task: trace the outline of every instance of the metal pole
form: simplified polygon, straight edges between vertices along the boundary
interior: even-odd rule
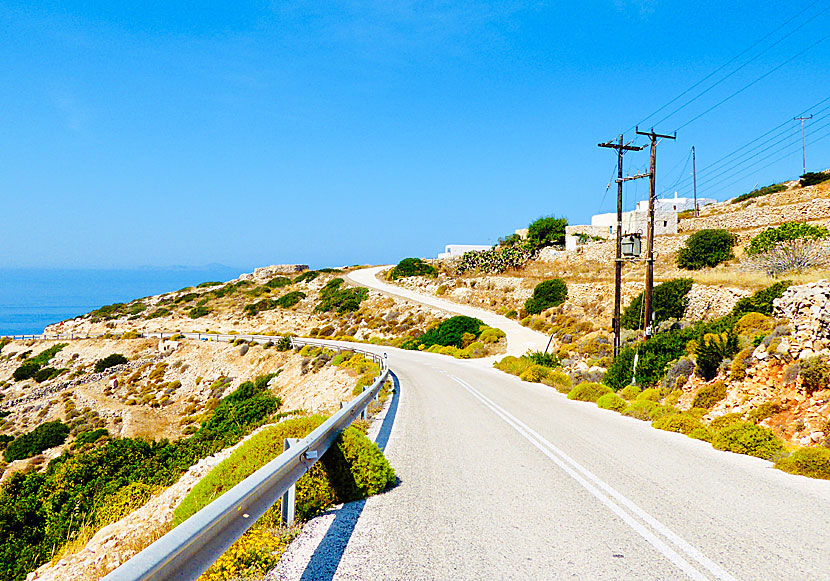
[[[813,118],[812,114],[808,117],[801,116],[793,119],[796,120],[800,120],[802,129],[802,140],[803,162],[803,171],[802,175],[806,174],[806,153],[805,130],[805,120],[809,120]]]
[[[693,181],[694,197],[694,201],[695,217],[699,217],[699,210],[697,201],[696,180],[696,165],[695,148],[696,147],[692,146],[692,152],[693,174]]]

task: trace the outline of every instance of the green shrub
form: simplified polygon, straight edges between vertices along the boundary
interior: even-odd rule
[[[481,333],[478,339],[484,343],[491,344],[497,343],[500,339],[506,337],[505,332],[500,329],[488,327],[485,327],[481,332]]]
[[[712,444],[715,449],[750,455],[768,460],[773,460],[783,452],[784,446],[780,439],[775,436],[771,430],[746,422],[737,422],[726,427],[716,433],[712,440]]]
[[[81,444],[86,444],[95,442],[99,439],[103,437],[109,437],[109,432],[105,427],[81,433],[76,437],[76,443]]]
[[[746,335],[752,337],[759,334],[767,335],[775,328],[775,320],[771,317],[762,313],[756,312],[748,312],[742,316],[734,326],[733,329],[737,335]]]
[[[420,344],[426,348],[434,345],[447,346],[454,346],[460,348],[464,348],[463,337],[466,332],[477,338],[479,336],[481,327],[485,325],[478,319],[460,315],[449,318],[443,321],[419,337],[411,340],[403,344],[403,348],[408,349],[417,349]]]
[[[737,241],[737,236],[725,230],[719,229],[704,229],[691,234],[685,244],[679,251],[677,255],[677,267],[688,270],[699,270],[703,268],[716,266],[723,262],[734,259],[732,249]]]
[[[694,345],[694,352],[696,357],[697,371],[700,376],[708,382],[717,375],[720,364],[724,359],[733,356],[738,350],[738,337],[732,333],[727,332],[718,334],[712,333],[706,333],[700,342]]]
[[[284,294],[280,297],[274,301],[276,305],[282,308],[287,309],[292,307],[298,303],[305,298],[306,298],[306,294],[300,291],[295,291]]]
[[[768,316],[772,316],[774,299],[781,297],[786,289],[793,284],[792,281],[785,280],[776,283],[767,288],[756,292],[751,296],[742,298],[738,301],[730,314],[733,317],[740,317],[747,313],[754,312],[761,313]]]
[[[360,303],[368,297],[368,289],[364,288],[340,288],[345,281],[341,278],[334,278],[327,283],[320,291],[320,301],[316,306],[314,310],[320,312],[336,311],[340,313],[352,312],[357,311],[360,307]]]
[[[830,479],[830,449],[826,448],[803,447],[796,450],[789,456],[776,460],[775,467],[786,472],[806,476],[811,478]]]
[[[827,238],[830,234],[830,230],[824,227],[811,225],[803,222],[792,221],[784,223],[777,227],[767,229],[754,237],[750,242],[746,250],[746,255],[753,255],[765,253],[771,250],[777,243],[794,240],[812,239],[813,240]]]
[[[16,368],[12,375],[13,379],[16,381],[23,381],[34,377],[41,368],[41,366],[35,363],[24,362]]]
[[[619,391],[619,395],[625,399],[625,400],[630,401],[637,399],[641,391],[640,387],[633,385],[629,385]]]
[[[520,379],[523,381],[539,383],[543,381],[548,375],[550,369],[546,367],[537,364],[533,364],[519,375]]]
[[[274,289],[281,288],[293,284],[290,278],[283,276],[278,276],[271,279],[263,285],[269,288]]]
[[[47,449],[63,444],[70,431],[69,427],[59,421],[53,421],[39,425],[33,430],[16,438],[7,445],[4,454],[5,460],[9,462],[34,456]]]
[[[603,384],[591,382],[584,382],[574,387],[569,393],[567,397],[571,400],[595,402],[602,396],[609,393],[614,393],[611,389]]]
[[[689,433],[688,436],[695,439],[702,440],[707,442],[711,442],[713,435],[711,430],[704,426],[696,428]]]
[[[741,195],[731,200],[731,204],[739,203],[751,199],[783,191],[788,188],[783,184],[776,184],[760,188]]]
[[[599,408],[612,410],[614,411],[621,412],[628,407],[628,403],[621,397],[615,393],[606,393],[598,398],[596,403]]]
[[[659,402],[661,398],[660,390],[653,388],[648,388],[640,392],[636,397],[636,401],[646,401]]]
[[[534,251],[548,246],[565,246],[565,229],[567,225],[567,219],[549,216],[547,217],[540,217],[528,226],[528,233],[526,241],[527,247]]]
[[[115,353],[97,361],[94,366],[94,370],[96,373],[100,373],[114,366],[123,364],[128,362],[128,360],[123,354]]]
[[[737,412],[725,414],[713,419],[709,424],[710,429],[715,432],[719,431],[726,427],[743,421],[743,414]]]
[[[223,284],[222,282],[218,281],[206,281],[208,282],[204,282],[197,285],[196,288],[207,288],[215,286],[219,286]]]
[[[297,518],[304,521],[336,502],[346,502],[359,499],[382,491],[394,482],[394,472],[376,445],[355,427],[348,427],[316,464],[297,482],[296,495]],[[269,461],[282,453],[285,438],[294,437],[303,438],[326,420],[321,415],[284,421],[264,430],[246,442],[198,483],[174,512],[174,523],[180,523],[250,475]]]
[[[37,355],[23,360],[20,366],[13,372],[12,376],[15,381],[22,381],[30,378],[34,378],[39,382],[49,378],[54,370],[50,371],[48,376],[40,375],[40,379],[36,377],[43,367],[47,365],[51,359],[67,345],[66,343],[58,343],[44,350]]]
[[[195,306],[190,310],[188,314],[189,314],[190,318],[195,319],[208,315],[210,311],[207,307],[203,306]]]
[[[571,379],[568,374],[561,371],[551,371],[543,381],[547,385],[553,387],[562,393],[569,393],[573,387]]]
[[[801,380],[801,385],[807,394],[830,387],[830,366],[826,360],[818,356],[812,356],[800,362],[798,375]]]
[[[698,418],[686,413],[671,413],[663,416],[653,421],[651,425],[655,428],[667,431],[677,432],[688,435],[696,429],[704,427]]]
[[[118,521],[144,505],[163,487],[146,484],[142,482],[133,482],[122,487],[116,492],[103,499],[97,513],[97,524],[101,526]]]
[[[657,384],[664,376],[668,367],[681,356],[685,355],[688,342],[697,336],[698,330],[694,328],[664,331],[655,335],[649,340],[637,345],[624,347],[618,356],[608,368],[603,379],[604,383],[615,389],[620,389],[632,383],[635,353],[639,355],[635,378],[637,385],[650,386]]]
[[[717,403],[726,397],[726,386],[722,381],[717,381],[712,384],[705,385],[699,389],[693,401],[692,407],[710,409]]]
[[[169,315],[170,311],[165,308],[159,308],[146,315],[145,319],[151,319],[164,317]]]
[[[808,172],[802,175],[799,183],[801,187],[804,187],[817,184],[825,181],[830,179],[830,173],[826,172]]]
[[[457,274],[479,271],[493,274],[503,272],[507,270],[521,267],[533,257],[533,252],[522,245],[511,245],[502,247],[501,246],[481,251],[470,251],[463,254],[456,269]]]
[[[762,404],[746,413],[746,420],[752,423],[757,424],[766,419],[782,411],[783,409],[781,405],[775,402],[763,402]]]
[[[254,303],[246,305],[243,310],[247,316],[255,316],[261,312],[275,309],[280,304],[276,301],[271,299],[264,299]]]
[[[398,263],[395,267],[390,270],[389,277],[392,281],[401,278],[415,276],[437,276],[437,270],[431,265],[419,258],[405,258]]]
[[[652,421],[651,412],[659,405],[652,401],[646,400],[640,400],[631,404],[623,411],[623,415],[646,421]]]
[[[656,323],[671,319],[681,319],[689,303],[687,296],[693,285],[693,279],[681,278],[667,281],[654,287],[653,292],[653,303],[654,319]],[[621,319],[622,327],[628,329],[642,329],[644,316],[643,311],[644,294],[640,292],[624,310]]]
[[[548,308],[562,304],[567,298],[568,294],[565,282],[561,279],[556,278],[539,283],[534,289],[532,296],[525,301],[525,310],[529,313],[534,314],[538,314]]]

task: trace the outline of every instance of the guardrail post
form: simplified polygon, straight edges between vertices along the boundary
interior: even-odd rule
[[[282,525],[289,526],[294,522],[295,514],[296,484],[292,484],[282,497],[281,506],[281,513]],[[293,445],[301,440],[297,438],[286,438],[284,441],[284,451],[288,450]]]

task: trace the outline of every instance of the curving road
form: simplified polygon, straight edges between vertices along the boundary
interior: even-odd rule
[[[321,542],[300,559],[290,552],[274,578],[322,579],[830,579],[830,482],[783,474],[761,459],[715,451],[709,444],[652,428],[646,423],[599,409],[595,405],[571,401],[544,385],[521,382],[516,378],[472,363],[426,353],[377,348],[386,352],[400,385],[393,408],[395,419],[384,448],[401,481],[399,485],[386,493],[328,514],[328,528],[304,542]],[[409,298],[410,293],[376,281],[370,269],[351,275],[355,282]],[[441,308],[488,320],[495,315],[441,301]],[[513,352],[525,346],[500,317],[496,325],[508,331]],[[436,298],[417,296],[420,301],[435,306]]]

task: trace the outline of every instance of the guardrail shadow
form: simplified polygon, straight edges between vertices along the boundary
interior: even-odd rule
[[[366,500],[360,500],[345,504],[337,510],[334,519],[312,555],[300,579],[304,581],[331,581],[336,573],[347,546],[365,506]],[[376,443],[382,452],[384,451],[389,439],[398,407],[400,390],[400,384],[396,375],[390,371],[394,387],[394,391],[391,402],[376,438]]]

